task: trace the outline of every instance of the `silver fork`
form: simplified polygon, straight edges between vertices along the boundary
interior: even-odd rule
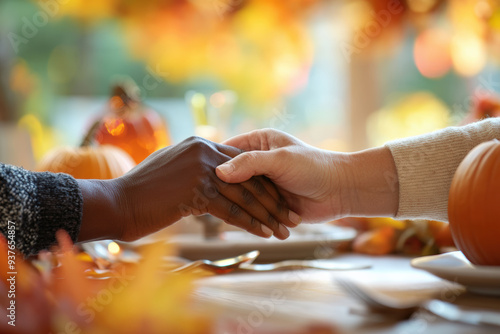
[[[341,278],[336,278],[336,283],[349,295],[365,305],[371,313],[401,318],[407,318],[419,308],[420,303],[404,304],[392,298],[379,296],[376,297],[366,291],[352,280]]]
[[[336,278],[336,283],[349,295],[362,302],[368,309],[373,314],[395,317],[402,319],[406,319],[420,308],[430,312],[446,320],[474,325],[500,326],[500,312],[487,309],[479,309],[471,310],[463,309],[456,305],[436,299],[426,299],[418,302],[406,303],[402,303],[394,298],[380,295],[375,296],[367,291],[351,280],[340,278]]]

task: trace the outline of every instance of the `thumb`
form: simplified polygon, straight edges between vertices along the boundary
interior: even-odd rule
[[[246,181],[252,177],[258,175],[265,175],[271,178],[274,174],[276,169],[275,155],[273,151],[249,151],[241,154],[223,164],[219,165],[216,169],[217,176],[223,181],[229,183],[240,183]]]

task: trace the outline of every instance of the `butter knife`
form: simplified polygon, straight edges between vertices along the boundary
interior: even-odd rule
[[[244,263],[239,266],[238,271],[276,271],[283,270],[306,269],[311,269],[334,270],[338,271],[347,270],[351,270],[366,269],[372,266],[369,264],[361,264],[338,262],[333,261],[329,260],[288,260],[279,262],[267,264],[256,264]]]

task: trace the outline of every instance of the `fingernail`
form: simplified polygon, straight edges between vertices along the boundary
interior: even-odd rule
[[[273,231],[268,227],[267,226],[262,224],[261,227],[262,232],[266,235],[267,238],[271,237],[273,235]]]
[[[283,225],[281,224],[279,224],[279,231],[282,236],[286,239],[290,234],[289,230]]]
[[[300,224],[302,222],[302,218],[296,213],[290,210],[289,213],[288,217],[291,222],[296,226]]]
[[[233,173],[234,169],[234,165],[229,163],[225,163],[223,164],[218,166],[217,169],[222,173],[226,175]]]

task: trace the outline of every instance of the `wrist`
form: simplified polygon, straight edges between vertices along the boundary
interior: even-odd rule
[[[385,147],[377,147],[358,152],[350,153],[343,160],[343,171],[345,178],[340,185],[345,193],[343,197],[347,204],[349,216],[370,217],[394,217],[397,213],[399,202],[399,185],[396,167],[391,153],[389,149]]]
[[[355,205],[356,199],[356,185],[354,181],[353,164],[352,157],[350,153],[331,152],[329,157],[330,165],[328,169],[330,173],[331,185],[330,192],[332,212],[332,219],[352,216],[354,211],[356,211]]]
[[[79,179],[77,181],[81,190],[83,198],[83,206],[82,221],[80,231],[78,238],[78,242],[107,239],[121,239],[124,232],[124,228],[123,219],[125,216],[120,207],[120,189],[116,179],[112,180],[87,180]]]

